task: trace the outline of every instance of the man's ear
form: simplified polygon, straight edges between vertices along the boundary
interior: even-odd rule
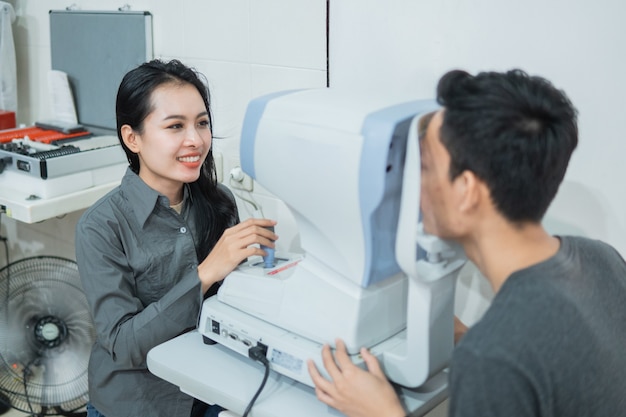
[[[472,172],[468,170],[464,170],[454,181],[454,189],[457,196],[458,207],[461,212],[469,213],[470,212],[478,207],[483,196],[483,182]]]
[[[135,153],[139,153],[139,149],[138,136],[131,126],[126,124],[121,127],[120,132],[123,140],[125,144],[131,151]]]

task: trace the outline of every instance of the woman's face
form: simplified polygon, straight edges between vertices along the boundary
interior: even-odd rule
[[[183,183],[189,183],[198,179],[201,167],[210,149],[212,138],[208,113],[201,96],[195,87],[189,84],[166,83],[154,90],[151,97],[152,111],[144,120],[142,133],[132,131],[134,146],[129,148],[138,154],[140,163],[139,176],[152,188],[168,196],[180,189]]]

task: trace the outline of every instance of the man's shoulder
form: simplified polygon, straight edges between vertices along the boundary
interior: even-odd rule
[[[623,260],[622,257],[614,247],[604,241],[591,238],[579,236],[561,236],[560,238],[563,245],[571,251],[576,251],[581,254],[590,253],[602,253],[612,257],[616,257]]]
[[[611,245],[603,241],[582,237],[578,237],[567,236],[561,238],[563,248],[564,256],[561,257],[563,264],[568,264],[570,274],[566,279],[574,279],[578,278],[586,281],[587,285],[592,285],[597,286],[599,282],[615,281],[623,284],[626,277],[626,263],[620,253]]]

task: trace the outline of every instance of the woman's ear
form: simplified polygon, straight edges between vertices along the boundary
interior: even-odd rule
[[[135,153],[139,153],[140,148],[138,138],[138,136],[131,126],[126,124],[121,127],[120,132],[123,140],[125,144],[131,151]]]

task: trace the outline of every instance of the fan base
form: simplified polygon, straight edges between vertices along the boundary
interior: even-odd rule
[[[11,408],[10,404],[11,404],[10,400],[7,396],[2,393],[0,393],[0,414],[6,414]]]

